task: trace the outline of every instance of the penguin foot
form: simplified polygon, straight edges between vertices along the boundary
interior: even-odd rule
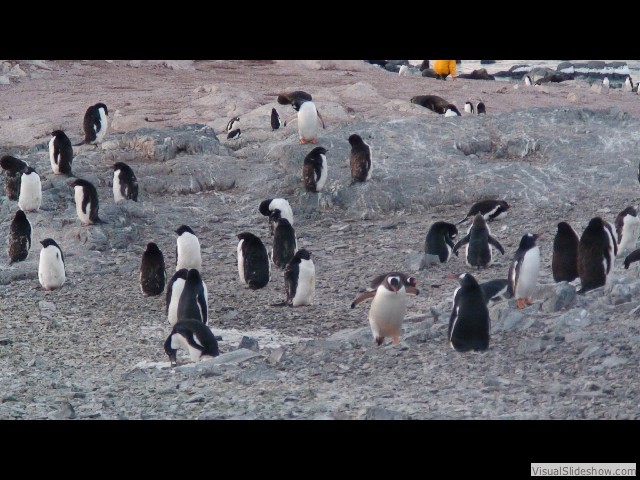
[[[526,303],[525,299],[516,299],[516,305],[518,309],[521,309],[525,308],[526,304]]]
[[[534,303],[531,298],[528,298],[524,300],[527,306],[528,305],[533,305]]]
[[[392,337],[392,343],[395,344],[399,344],[400,342],[400,337],[398,336],[394,337]]]
[[[384,341],[384,337],[375,337],[375,341],[378,346],[382,345]]]
[[[307,143],[307,139],[306,139],[303,137],[302,139],[301,137],[299,143],[301,144],[305,144]]]
[[[316,139],[312,139],[310,142],[313,144],[317,144],[318,142],[318,140]]]

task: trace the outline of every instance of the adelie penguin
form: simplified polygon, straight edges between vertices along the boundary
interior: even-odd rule
[[[31,241],[32,227],[26,215],[22,210],[18,210],[15,215],[11,223],[8,244],[8,252],[10,263],[18,262],[26,260],[31,246]]]
[[[201,251],[199,240],[192,229],[186,225],[182,225],[174,232],[178,235],[177,240],[176,256],[177,260],[176,271],[184,268],[189,269],[196,269],[200,271],[202,266]]]
[[[177,366],[177,349],[183,349],[189,352],[191,361],[196,362],[215,357],[220,354],[217,340],[210,328],[200,321],[193,319],[188,319],[176,323],[172,329],[164,344],[165,353],[169,356],[171,366]]]
[[[611,255],[611,238],[605,226],[605,222],[599,216],[591,219],[587,227],[584,231],[580,239],[578,247],[577,264],[577,269],[581,283],[581,288],[577,293],[584,293],[588,291],[605,285],[608,273],[609,273],[613,259]]]
[[[283,126],[287,126],[282,124],[280,117],[276,109],[272,108],[270,120],[271,122],[272,131],[276,130]]]
[[[47,238],[39,242],[43,245],[40,254],[38,274],[39,281],[44,290],[54,290],[60,288],[64,284],[66,279],[64,257],[60,247],[52,238]]]
[[[466,113],[473,114],[475,113],[475,108],[472,102],[468,101],[466,102],[465,103],[464,110]]]
[[[98,217],[99,207],[98,194],[94,185],[88,181],[83,179],[76,179],[70,184],[74,189],[74,195],[76,206],[76,212],[83,226],[108,223]]]
[[[284,269],[294,255],[297,250],[297,241],[294,228],[290,224],[287,219],[281,218],[276,211],[273,215],[275,218],[276,226],[274,232],[273,244],[271,257],[274,265],[278,268]]]
[[[0,165],[5,172],[5,192],[9,200],[17,201],[19,197],[22,171],[28,167],[28,163],[9,155],[4,155],[0,160]],[[640,173],[639,175],[639,181],[640,179]]]
[[[486,114],[486,108],[484,103],[482,102],[478,102],[476,106],[476,111],[477,115]]]
[[[117,203],[123,200],[129,200],[138,201],[138,184],[136,176],[132,169],[125,163],[118,162],[113,165],[114,174],[113,179],[113,186],[114,202]]]
[[[531,77],[529,75],[525,75],[523,78],[524,80],[524,84],[527,86],[532,86],[533,84]]]
[[[241,130],[239,128],[234,130],[233,130],[228,133],[227,138],[229,140],[234,140],[240,138],[241,134]]]
[[[327,149],[323,147],[316,147],[304,158],[303,171],[303,180],[306,192],[321,192],[326,182],[328,176],[326,155],[327,153]]]
[[[292,307],[296,307],[306,305],[312,305],[315,294],[315,268],[310,252],[305,249],[300,249],[295,254],[291,260],[287,265],[284,272],[284,280],[286,296],[285,304]]]
[[[457,223],[458,226],[471,218],[474,218],[477,214],[481,214],[485,220],[491,221],[496,219],[502,215],[503,217],[511,207],[505,200],[483,200],[473,204],[464,219]]]
[[[167,290],[165,299],[166,301],[166,307],[165,312],[167,316],[169,324],[173,326],[178,322],[178,303],[186,282],[188,271],[187,269],[181,269],[176,271],[170,280],[167,285]]]
[[[239,128],[240,117],[239,116],[235,116],[229,120],[225,129],[225,132],[229,133]]]
[[[102,143],[104,137],[106,133],[108,125],[108,111],[107,106],[103,103],[97,103],[86,110],[83,121],[84,140],[73,146],[78,146],[86,144],[96,145]]]
[[[631,251],[635,250],[638,237],[640,234],[640,220],[637,215],[637,210],[633,207],[629,206],[619,213],[615,222],[615,226],[618,239],[618,252],[619,254],[631,252]]]
[[[139,279],[142,292],[147,296],[153,296],[160,295],[164,290],[166,279],[166,272],[164,256],[155,242],[148,243],[145,251],[142,256]]]
[[[351,308],[368,299],[373,298],[369,313],[369,323],[376,345],[382,345],[386,337],[391,337],[394,344],[400,343],[402,325],[406,311],[406,295],[418,295],[420,291],[413,286],[407,286],[407,276],[393,272],[385,275],[377,285],[372,285],[373,290],[365,293],[352,302]]]
[[[352,184],[359,182],[363,182],[370,180],[372,172],[372,153],[370,145],[363,141],[363,139],[357,134],[352,134],[348,139],[351,146],[351,149],[349,157],[351,172]]]
[[[206,325],[208,318],[208,297],[207,288],[197,269],[189,269],[186,280],[178,302],[177,313],[177,323],[189,319],[193,319],[201,321]]]
[[[453,305],[448,328],[448,340],[451,347],[458,352],[483,351],[489,349],[491,323],[486,300],[482,289],[473,275],[466,273],[459,276],[460,287],[455,291]]]
[[[54,174],[58,175],[62,174],[70,176],[72,175],[72,170],[73,150],[71,142],[67,135],[61,130],[56,130],[51,133],[52,137],[49,143],[49,153],[51,166]]]
[[[566,222],[560,222],[557,226],[557,232],[553,244],[552,267],[552,275],[555,282],[561,282],[563,281],[570,282],[578,278],[577,264],[578,248],[580,239],[576,231]]]
[[[237,248],[238,272],[241,283],[247,286],[251,289],[259,289],[264,287],[269,283],[271,272],[271,263],[268,256],[267,250],[261,239],[249,232],[243,232],[237,235],[239,241]]]
[[[457,237],[458,231],[457,227],[450,223],[442,221],[436,221],[430,228],[426,236],[425,243],[425,253],[438,256],[441,263],[445,263],[450,257],[454,247],[455,246],[453,240]]]
[[[460,112],[459,111],[455,105],[451,104],[450,104],[446,107],[444,115],[446,117],[454,117],[461,116]]]
[[[37,173],[32,167],[26,167],[22,172],[20,183],[20,193],[18,199],[18,205],[20,209],[26,212],[32,211],[36,211],[40,208],[42,201],[42,192],[40,176]]]
[[[525,234],[521,239],[518,249],[515,254],[509,269],[509,293],[515,297],[516,304],[517,308],[521,309],[533,304],[532,297],[536,287],[538,279],[540,266],[540,251],[535,241],[545,232],[541,232],[536,234]]]
[[[472,224],[469,229],[468,234],[457,242],[453,249],[453,253],[457,255],[457,252],[460,247],[467,245],[466,252],[466,263],[470,266],[479,268],[485,268],[491,265],[493,259],[491,246],[497,249],[504,255],[504,249],[498,241],[491,235],[489,227],[481,214],[477,214]]]
[[[275,218],[272,218],[272,215],[275,210],[279,210],[280,217],[287,219],[292,226],[294,223],[292,210],[288,200],[281,198],[274,198],[262,201],[259,206],[259,212],[264,216],[269,217],[269,222],[270,234],[273,235],[275,227]]]

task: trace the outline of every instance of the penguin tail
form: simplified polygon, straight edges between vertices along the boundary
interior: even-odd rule
[[[456,226],[461,224],[468,220],[469,217],[465,217],[464,219],[457,223],[456,222]]]
[[[107,224],[110,223],[99,218],[95,220],[94,224]]]
[[[286,306],[288,305],[287,301],[281,301],[283,302],[273,303],[270,305],[276,307],[281,307]]]
[[[86,142],[84,139],[83,141],[77,144],[76,144],[71,145],[75,147],[80,146],[86,144]]]

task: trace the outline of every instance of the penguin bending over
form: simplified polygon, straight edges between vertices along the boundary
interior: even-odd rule
[[[438,256],[441,263],[445,263],[449,258],[455,246],[453,240],[457,237],[458,231],[456,225],[442,221],[438,221],[431,226],[427,234],[425,242],[425,253]]]
[[[474,203],[465,217],[465,218],[455,225],[460,225],[469,219],[474,217],[478,214],[482,214],[485,220],[491,221],[496,219],[501,215],[505,215],[510,208],[510,206],[505,200],[485,200]]]
[[[186,319],[176,323],[172,329],[164,344],[164,349],[170,360],[171,366],[177,366],[177,350],[181,348],[189,352],[191,361],[196,362],[201,361],[209,357],[215,357],[220,354],[217,340],[210,328],[200,321],[193,319]]]
[[[269,217],[269,227],[271,235],[273,235],[275,227],[275,218],[270,217],[276,209],[280,211],[280,216],[287,219],[292,226],[294,222],[292,209],[288,201],[283,198],[274,198],[262,201],[259,206],[259,212],[264,216]]]

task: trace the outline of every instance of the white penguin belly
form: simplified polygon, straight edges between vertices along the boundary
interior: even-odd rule
[[[326,155],[322,154],[321,153],[322,163],[322,167],[320,176],[316,180],[316,191],[319,192],[322,190],[326,182],[328,176],[327,173],[327,164]]]
[[[114,202],[116,203],[120,201],[125,199],[121,192],[121,186],[119,176],[121,171],[119,169],[114,172],[113,185]]]
[[[635,250],[638,237],[640,234],[640,219],[631,215],[625,215],[623,227],[621,235],[621,240],[618,251],[619,256],[623,252],[629,252]]]
[[[526,252],[519,274],[518,282],[516,286],[515,293],[516,299],[529,298],[533,295],[538,280],[540,264],[540,254],[539,247],[536,246]]]
[[[177,239],[178,255],[176,271],[184,268],[201,270],[201,256],[199,240],[196,236],[188,232],[185,232]]]
[[[237,248],[238,271],[239,274],[240,282],[245,285],[247,284],[244,274],[244,258],[242,252],[242,246],[244,242],[244,239],[243,239],[239,241]]]
[[[201,351],[191,346],[185,338],[180,334],[173,334],[171,341],[171,348],[174,349],[179,350],[181,349],[189,352],[190,359],[195,362],[199,360],[201,356]],[[193,339],[197,342],[195,335]]]
[[[384,286],[380,286],[377,290],[369,312],[369,321],[372,331],[374,337],[392,337],[400,335],[403,321],[406,311],[406,296],[404,287],[396,293],[386,289]]]
[[[168,319],[169,323],[173,326],[177,323],[177,313],[179,300],[183,290],[185,283],[185,279],[179,278],[172,284],[172,294],[170,300],[168,311]]]
[[[107,117],[105,113],[104,108],[99,108],[100,122],[100,129],[96,131],[96,139],[93,143],[98,144],[96,143],[101,143],[105,135],[107,130],[108,122]]]
[[[299,136],[301,139],[310,140],[317,139],[319,131],[319,120],[317,114],[316,108],[313,102],[307,101],[302,104],[298,112],[298,122]]]
[[[281,213],[281,217],[287,219],[292,226],[293,224],[293,215],[292,210],[289,203],[284,199],[275,199],[271,202],[270,207],[271,211],[278,209]]]
[[[60,173],[59,165],[58,163],[60,158],[59,154],[57,160],[54,156],[54,145],[55,137],[54,137],[50,140],[49,145],[49,153],[52,170],[56,175]]]
[[[74,186],[74,194],[77,214],[79,218],[83,224],[91,224],[90,216],[91,206],[91,201],[86,206],[86,211],[82,211],[82,204],[84,196],[83,187],[79,186]]]
[[[39,176],[35,172],[30,174],[21,176],[21,182],[20,193],[18,203],[19,208],[24,211],[34,211],[40,209],[42,198],[41,184]]]
[[[38,274],[41,285],[48,290],[59,288],[64,284],[66,278],[64,266],[59,250],[53,246],[48,246],[41,251],[40,257]]]
[[[296,293],[292,301],[292,305],[295,307],[303,305],[312,305],[315,293],[315,266],[311,260],[302,259],[299,268],[298,284],[296,289]]]
[[[365,143],[369,149],[369,153],[370,163],[368,172],[366,178],[366,180],[370,180],[372,175],[373,163],[372,149],[371,149],[370,145],[369,145]]]

